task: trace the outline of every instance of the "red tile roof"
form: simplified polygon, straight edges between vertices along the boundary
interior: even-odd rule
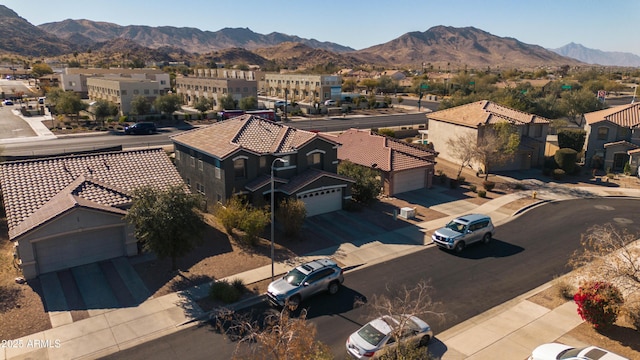
[[[634,104],[622,105],[613,107],[606,109],[584,114],[585,120],[587,124],[591,124],[602,121],[609,121],[622,127],[631,128],[640,126],[640,103],[632,103]]]
[[[507,121],[516,125],[534,123],[549,123],[549,119],[506,107],[487,100],[483,100],[427,114],[428,120],[436,120],[476,128],[480,125],[492,124]]]
[[[252,115],[243,115],[200,128],[178,134],[171,137],[174,142],[206,153],[220,159],[224,159],[240,149],[245,149],[257,154],[278,153],[284,153],[294,151],[318,136],[316,133],[297,129]]]
[[[379,170],[390,172],[434,165],[435,152],[417,147],[392,138],[376,134],[368,130],[351,129],[335,137],[336,141],[341,144],[338,148],[338,158],[341,160],[348,160],[354,163],[370,167],[372,167],[374,163]]]
[[[76,155],[29,160],[7,162],[0,165],[0,184],[3,194],[10,238],[14,238],[75,207],[82,206],[123,214],[123,206],[130,203],[132,191],[141,186],[150,186],[164,188],[170,185],[184,184],[180,176],[167,155],[162,149],[143,150]]]

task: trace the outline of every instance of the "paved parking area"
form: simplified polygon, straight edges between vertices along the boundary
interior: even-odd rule
[[[109,309],[132,307],[139,305],[149,298],[151,294],[132,266],[126,258],[121,257],[113,259],[40,275],[44,300],[45,310],[51,314],[53,327],[59,326],[85,318]],[[83,315],[78,315],[79,311]]]
[[[30,125],[17,115],[13,114],[12,110],[20,108],[17,104],[12,106],[0,106],[0,139],[7,139],[31,137],[37,136]]]

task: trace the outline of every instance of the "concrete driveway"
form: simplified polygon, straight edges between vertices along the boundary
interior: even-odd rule
[[[80,266],[55,272],[46,273],[39,276],[42,288],[45,310],[51,314],[52,326],[56,327],[62,324],[75,321],[101,313],[107,309],[130,307],[137,306],[149,298],[151,294],[128,260],[122,256],[114,259]]]

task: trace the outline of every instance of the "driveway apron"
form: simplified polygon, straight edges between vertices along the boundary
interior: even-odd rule
[[[72,268],[71,270],[75,279],[87,309],[96,309],[115,308],[119,307],[118,301],[113,292],[109,283],[97,263],[90,264]]]
[[[151,296],[151,292],[147,288],[142,280],[126,258],[121,257],[110,260],[112,263],[120,278],[133,299],[135,306],[147,300]]]
[[[64,292],[62,286],[58,277],[58,273],[54,272],[40,275],[40,281],[43,293],[46,312],[53,311],[65,311],[69,310]]]

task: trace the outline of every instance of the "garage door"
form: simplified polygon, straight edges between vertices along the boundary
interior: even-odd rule
[[[401,172],[395,174],[394,181],[394,189],[393,194],[396,194],[408,191],[425,188],[426,186],[426,182],[425,177],[426,169],[417,169],[413,170],[409,170]]]
[[[91,231],[40,241],[35,243],[35,254],[40,274],[109,259],[125,255],[125,250],[123,236],[124,232],[122,227],[116,227],[114,228],[102,229],[98,231]]]
[[[335,188],[307,193],[303,195],[298,196],[298,199],[302,200],[305,204],[308,218],[309,217],[342,209],[342,188]]]

